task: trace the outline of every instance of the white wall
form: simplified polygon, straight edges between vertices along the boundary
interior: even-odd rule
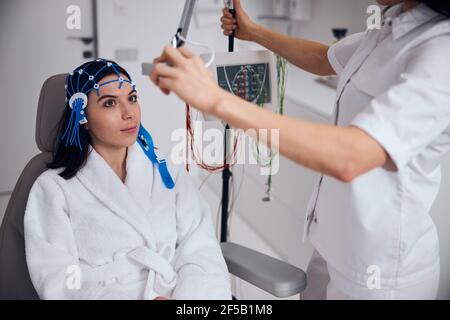
[[[431,211],[432,218],[437,226],[440,244],[441,268],[441,276],[439,294],[439,298],[450,300],[450,221],[450,203],[449,199],[450,185],[450,153],[442,159],[442,183],[440,192]]]
[[[141,75],[141,61],[150,62],[161,53],[163,46],[168,44],[176,31],[181,17],[184,1],[174,0],[158,1],[156,6],[156,1],[138,0],[101,0],[99,4],[99,52],[102,57],[115,59],[115,50],[120,49],[137,49],[138,55],[137,61],[117,61],[129,70],[137,85],[140,97],[143,114],[143,122],[154,136],[156,143],[163,149],[168,150],[175,144],[169,139],[174,128],[185,128],[184,104],[174,96],[166,97],[155,88],[146,77]],[[205,42],[219,51],[227,51],[227,39],[221,34],[219,21],[220,17],[220,10],[215,14],[203,15],[204,20],[212,22],[199,25],[198,17],[194,15],[189,34],[189,38],[194,41]],[[251,0],[247,4],[250,8],[253,16],[262,11],[261,4],[268,1]],[[189,47],[199,53],[204,51]]]
[[[38,151],[35,141],[35,128],[36,114],[39,95],[42,84],[49,76],[59,73],[63,73],[83,62],[82,51],[93,47],[84,45],[79,41],[66,40],[68,36],[92,36],[91,0],[65,0],[61,1],[47,0],[32,1],[26,0],[8,0],[0,2],[0,69],[2,75],[0,81],[1,110],[0,125],[0,192],[7,192],[12,190],[22,170],[26,164]],[[66,25],[66,8],[73,3],[79,5],[82,11],[80,30],[67,30]]]
[[[303,37],[324,43],[330,44],[335,41],[332,31],[333,28],[347,28],[350,34],[365,30],[367,17],[366,13],[367,7],[371,4],[376,3],[376,0],[313,0],[312,9],[312,19],[305,21],[293,21],[290,26],[290,33],[295,36]],[[289,33],[289,25],[284,22],[274,22],[269,25],[280,32]]]

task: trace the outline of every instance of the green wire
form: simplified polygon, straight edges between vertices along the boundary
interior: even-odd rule
[[[277,78],[278,100],[278,104],[276,112],[281,115],[285,114],[284,113],[284,105],[285,93],[287,81],[287,61],[283,58],[277,55],[276,60]],[[256,146],[256,152],[255,156],[259,166],[264,167],[270,166],[270,173],[266,184],[268,188],[266,193],[269,194],[272,188],[272,161],[275,156],[271,150],[269,150],[270,155],[265,158],[261,155],[259,147],[259,140],[257,137]],[[257,79],[259,86],[258,91],[262,90],[262,99],[261,96],[258,98],[257,105],[263,109],[266,96],[266,90],[263,83],[262,83],[258,76]]]

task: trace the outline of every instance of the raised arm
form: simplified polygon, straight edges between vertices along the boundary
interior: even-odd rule
[[[319,75],[334,75],[335,72],[330,63],[327,56],[328,46],[320,43],[290,36],[275,32],[269,29],[257,24],[252,21],[242,7],[239,0],[235,0],[236,18],[233,18],[227,8],[224,8],[221,20],[224,34],[228,36],[234,31],[237,38],[243,40],[256,42],[284,58],[294,65],[306,71]]]

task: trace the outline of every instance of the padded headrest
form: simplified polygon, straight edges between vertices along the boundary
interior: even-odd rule
[[[59,122],[65,109],[65,87],[66,74],[58,74],[47,79],[44,83],[41,89],[37,112],[36,127],[36,142],[39,149],[43,152],[53,152],[54,147],[57,136]]]

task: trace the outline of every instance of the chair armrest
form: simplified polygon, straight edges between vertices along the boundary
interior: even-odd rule
[[[239,245],[229,242],[223,242],[221,246],[224,257],[230,273],[241,279],[246,281],[271,294],[277,297],[289,297],[298,294],[303,291],[306,287],[307,282],[306,275],[304,271],[294,266],[269,256]]]

